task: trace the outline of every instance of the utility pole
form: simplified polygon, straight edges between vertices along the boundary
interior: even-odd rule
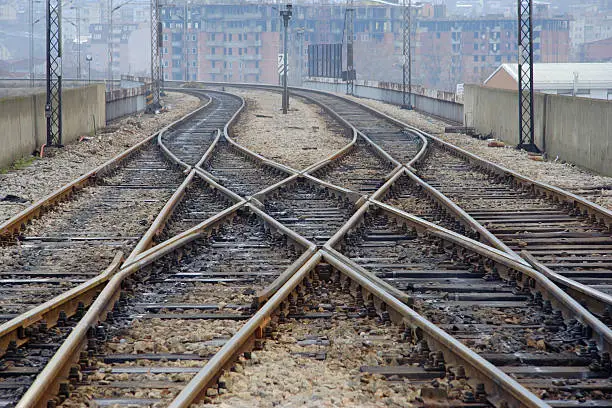
[[[151,25],[150,29],[151,33],[151,59],[150,63],[151,69],[151,77],[152,83],[151,87],[152,95],[152,103],[147,107],[147,111],[152,112],[161,107],[160,98],[160,86],[161,74],[160,69],[161,65],[159,48],[162,44],[162,30],[161,23],[159,20],[159,12],[160,7],[159,0],[151,0],[150,10],[151,16]]]
[[[92,56],[88,54],[87,56],[86,54],[86,60],[88,63],[88,83],[91,83],[91,66]]]
[[[47,67],[46,78],[47,86],[45,112],[47,127],[47,146],[62,146],[62,57],[61,24],[61,0],[46,0],[46,51]]]
[[[403,39],[403,62],[402,66],[403,88],[403,101],[402,108],[410,110],[412,109],[412,99],[411,92],[412,94],[411,79],[411,12],[412,4],[411,0],[403,0],[403,5],[402,9],[403,13],[403,25],[402,29]]]
[[[107,69],[108,73],[107,76],[109,80],[110,87],[112,90],[113,70],[112,72],[113,56],[113,0],[108,0],[108,17],[109,21],[108,32],[108,50]]]
[[[280,11],[280,14],[283,19],[284,26],[284,30],[283,63],[283,87],[282,110],[282,114],[287,114],[289,107],[288,83],[287,78],[287,73],[288,63],[287,59],[288,35],[288,25],[292,15],[292,4],[287,4],[285,9]]]
[[[188,43],[187,39],[188,33],[187,35],[188,7],[186,2],[184,6],[183,30],[184,58],[184,80],[189,82],[188,71],[189,58],[188,49]]]
[[[517,147],[533,152],[540,152],[534,141],[534,107],[533,84],[533,39],[532,12],[533,0],[518,0],[518,73],[519,79],[518,83],[519,107],[519,143]]]
[[[353,52],[354,32],[354,15],[355,11],[354,4],[354,0],[348,0],[345,15],[345,27],[347,39],[347,89],[346,93],[349,95],[354,95],[354,56]]]
[[[81,79],[81,34],[80,29],[81,25],[80,16],[80,7],[75,7],[76,8],[77,28],[77,54],[78,64],[77,79]]]
[[[29,8],[28,19],[30,27],[29,50],[29,65],[30,83],[30,87],[34,87],[34,0],[29,0]]]
[[[303,83],[303,72],[304,42],[304,38],[305,28],[301,27],[295,31],[296,35],[297,45],[298,50],[297,53],[297,58],[293,59],[296,60],[298,80],[297,82],[301,87]]]

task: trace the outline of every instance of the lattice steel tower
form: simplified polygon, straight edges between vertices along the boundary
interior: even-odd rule
[[[47,87],[45,113],[47,124],[47,146],[62,146],[62,55],[61,32],[61,0],[46,0],[46,40],[47,68],[46,82]]]
[[[534,107],[533,84],[533,41],[532,10],[533,0],[518,0],[518,74],[519,78],[518,82],[519,102],[519,142],[518,147],[530,151],[538,152],[539,150],[535,144],[534,139]]]
[[[347,7],[345,13],[345,27],[347,46],[347,70],[346,75],[347,85],[347,89],[346,93],[349,95],[354,95],[354,60],[353,56],[354,28],[354,17],[355,11],[354,4],[354,0],[347,0]]]
[[[412,109],[412,103],[411,99],[412,89],[412,79],[411,70],[412,66],[411,49],[411,35],[412,31],[411,18],[412,0],[402,0],[403,22],[403,62],[402,66],[403,80],[403,102],[402,107],[406,109]]]
[[[151,59],[150,63],[151,67],[151,78],[152,82],[151,86],[152,96],[152,101],[148,108],[150,110],[158,109],[161,105],[160,101],[161,77],[161,67],[159,47],[162,45],[162,32],[161,21],[159,20],[160,8],[159,0],[151,0],[150,13],[151,11]]]

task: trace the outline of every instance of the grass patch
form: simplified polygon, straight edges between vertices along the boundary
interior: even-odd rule
[[[19,159],[15,161],[12,165],[7,168],[0,168],[0,174],[6,174],[10,171],[19,170],[21,170],[29,166],[35,161],[39,158],[35,156],[27,156]]]

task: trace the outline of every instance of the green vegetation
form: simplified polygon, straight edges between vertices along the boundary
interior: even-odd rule
[[[20,158],[16,161],[10,166],[7,168],[0,168],[0,174],[5,174],[12,170],[20,170],[25,168],[31,165],[34,161],[38,159],[37,156],[28,156]]]

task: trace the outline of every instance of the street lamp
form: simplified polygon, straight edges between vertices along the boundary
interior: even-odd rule
[[[288,66],[287,62],[287,53],[288,31],[288,23],[291,18],[292,14],[292,4],[287,4],[285,9],[280,11],[280,15],[283,19],[284,26],[283,67],[283,89],[282,112],[283,114],[287,114],[289,106],[289,102],[287,74],[287,70]]]
[[[93,58],[91,58],[93,57],[89,54],[86,55],[86,60],[88,63],[88,83],[91,83],[91,62]]]

